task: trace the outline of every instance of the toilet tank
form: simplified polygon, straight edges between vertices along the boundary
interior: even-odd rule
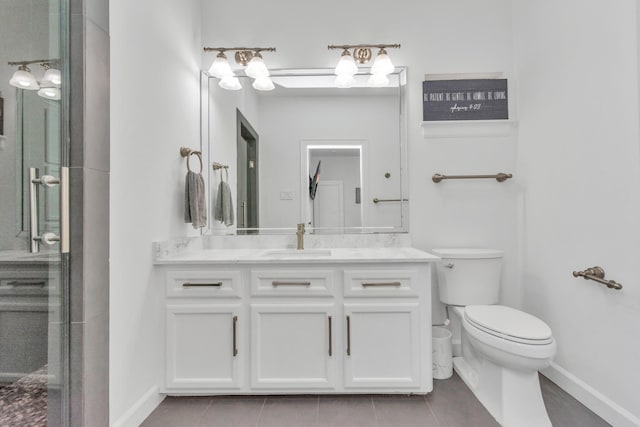
[[[431,252],[440,257],[443,261],[437,264],[438,286],[441,301],[446,304],[463,306],[485,304],[498,304],[503,251],[492,249],[451,249],[435,249]]]

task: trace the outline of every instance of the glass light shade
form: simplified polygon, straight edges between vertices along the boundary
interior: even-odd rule
[[[238,78],[234,76],[227,76],[229,77],[222,78],[219,83],[218,83],[221,88],[228,90],[240,90],[242,87],[240,83]]]
[[[245,74],[250,77],[257,79],[263,77],[268,77],[270,74],[262,58],[258,52],[253,57],[249,62],[245,70]]]
[[[33,75],[27,67],[20,67],[13,75],[9,82],[11,85],[21,89],[32,90],[38,90],[40,87]]]
[[[210,75],[217,78],[222,79],[229,77],[233,77],[234,73],[231,68],[226,56],[222,55],[223,56],[218,55],[215,59],[208,71]]]
[[[335,74],[339,76],[353,76],[358,72],[358,68],[354,59],[348,52],[342,55],[335,69]]]
[[[368,80],[368,84],[372,86],[379,87],[381,87],[389,85],[389,78],[384,74],[372,74]]]
[[[355,77],[354,79],[353,75],[347,75],[344,74],[336,76],[335,83],[336,87],[341,88],[349,88],[353,86],[356,82]]]
[[[389,57],[386,53],[378,53],[371,69],[371,74],[382,74],[387,75],[393,72],[395,68],[391,61]]]
[[[47,86],[55,86],[59,87],[61,84],[61,71],[53,68],[48,68],[45,72],[41,84]]]
[[[59,89],[55,87],[44,87],[40,89],[39,89],[37,93],[40,96],[47,99],[54,100],[60,100],[61,96],[61,94],[60,89]]]
[[[269,91],[275,89],[275,85],[269,77],[262,77],[255,79],[255,80],[252,85],[256,90],[265,91]]]

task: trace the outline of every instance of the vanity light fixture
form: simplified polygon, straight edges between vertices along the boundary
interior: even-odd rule
[[[59,100],[61,95],[59,88],[62,82],[61,74],[60,70],[52,67],[58,62],[56,59],[40,59],[36,60],[8,62],[8,65],[15,66],[19,68],[13,75],[9,82],[11,85],[23,90],[38,90],[38,95],[48,99]],[[42,79],[39,83],[27,65],[36,64],[37,63],[46,69]]]
[[[34,76],[29,68],[26,64],[20,64],[17,71],[16,70],[9,82],[11,85],[20,89],[29,90],[38,90],[40,87]]]
[[[389,84],[389,80],[387,75],[393,72],[395,68],[388,55],[386,49],[393,48],[400,48],[400,44],[374,44],[372,45],[362,44],[356,45],[329,45],[327,49],[342,49],[343,51],[340,59],[335,69],[336,79],[336,86],[342,88],[347,88],[352,86],[355,82],[354,76],[358,71],[356,63],[364,64],[372,58],[372,48],[379,49],[373,65],[370,70],[371,74],[368,83],[373,86],[385,86]],[[348,51],[353,48],[353,57]]]
[[[255,89],[263,91],[273,90],[275,86],[269,77],[270,73],[263,60],[261,52],[266,51],[271,52],[275,52],[276,48],[248,48],[244,47],[224,48],[217,48],[205,47],[204,52],[217,51],[217,56],[209,70],[209,74],[220,79],[219,86],[228,90],[238,90],[242,87],[231,67],[224,52],[229,51],[236,51],[234,56],[236,63],[246,67],[245,74],[254,79],[253,86]]]

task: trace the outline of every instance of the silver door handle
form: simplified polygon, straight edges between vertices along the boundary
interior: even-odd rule
[[[38,168],[29,168],[29,204],[30,226],[29,234],[30,242],[30,253],[36,253],[40,251],[40,244],[51,245],[60,241],[60,253],[69,253],[69,176],[67,167],[60,167],[60,179],[49,175],[43,175],[38,177],[39,172]],[[60,236],[50,232],[46,232],[40,235],[39,228],[38,199],[39,201],[39,185],[50,188],[60,185]]]

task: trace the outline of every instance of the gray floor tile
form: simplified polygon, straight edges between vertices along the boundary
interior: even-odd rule
[[[338,427],[342,426],[359,427],[373,427],[378,426],[371,396],[366,396],[320,396],[319,401],[319,407],[318,426],[327,427]]]
[[[364,426],[371,427],[406,427],[413,426],[436,427],[471,427],[499,426],[458,376],[454,374],[450,380],[434,380],[434,391],[425,397],[421,396],[348,395],[241,397],[168,397],[148,418],[141,426],[148,427],[219,427],[230,426],[237,427],[252,426],[304,427],[319,426],[350,427]],[[545,404],[554,427],[603,427],[609,425],[546,378],[541,377],[541,385]]]
[[[424,396],[374,396],[372,399],[379,427],[435,427],[439,426],[435,417]]]
[[[312,427],[317,425],[318,415],[318,396],[269,396],[266,400],[260,417],[258,423],[258,427],[282,427],[286,426],[307,427]]]
[[[554,427],[602,427],[610,425],[575,399],[544,376],[540,375],[541,388],[545,405],[552,423]]]
[[[445,427],[466,427],[470,426],[479,427],[500,426],[495,420],[475,397],[471,391],[464,383],[455,372],[449,380],[434,380],[434,391],[428,395],[426,399],[431,408],[436,419],[441,426]]]
[[[195,426],[196,424],[212,401],[212,397],[167,397],[151,414],[141,425],[141,427],[184,427]]]
[[[249,396],[245,397],[233,396],[227,397],[214,397],[204,413],[195,425],[199,427],[255,427],[261,414],[266,398]]]

